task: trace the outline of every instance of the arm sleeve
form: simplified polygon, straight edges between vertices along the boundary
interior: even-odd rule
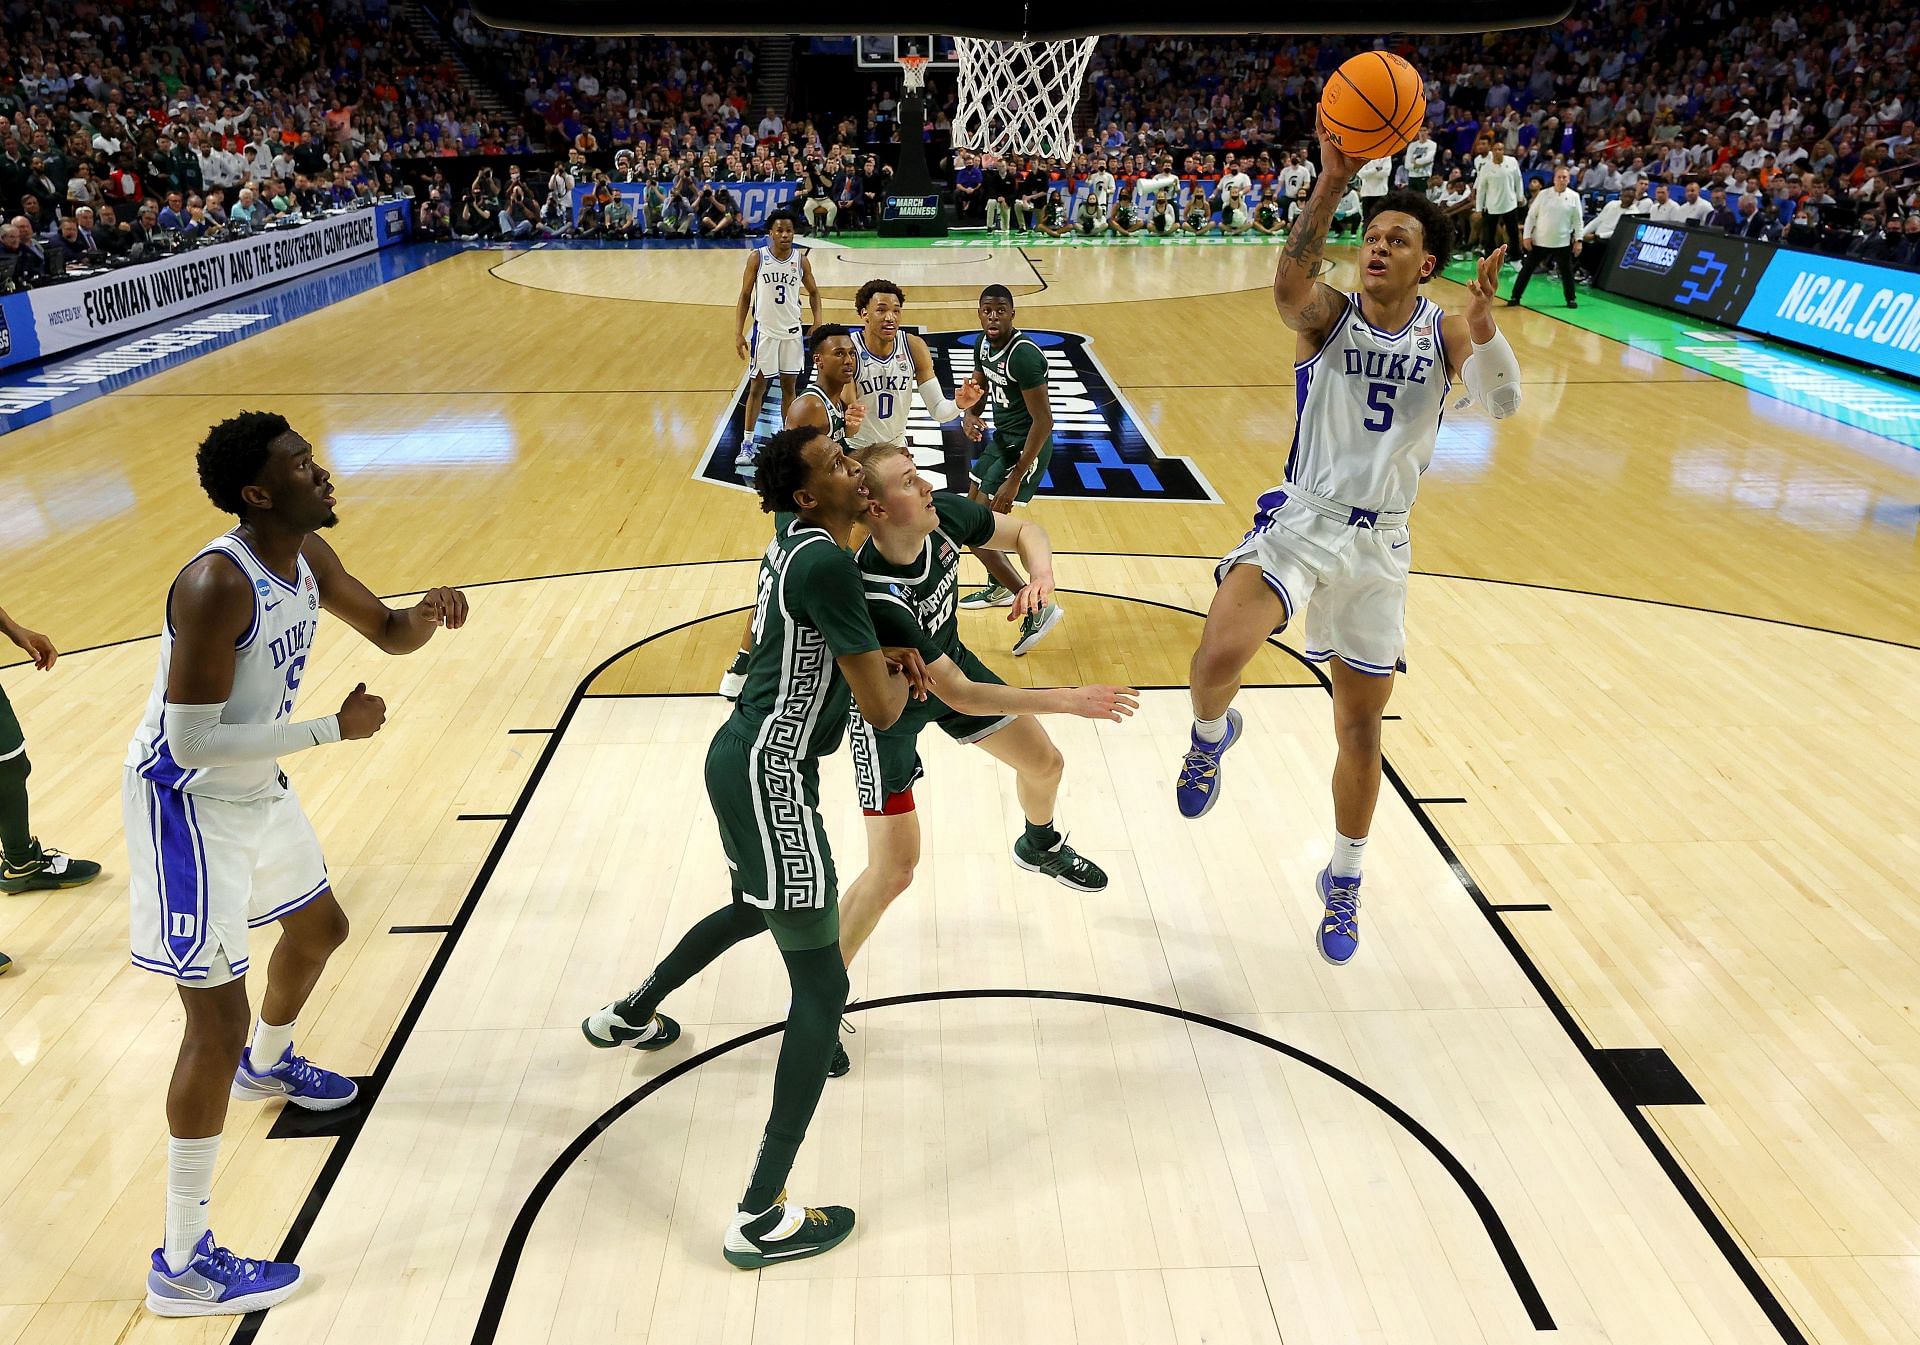
[[[834,657],[852,656],[881,648],[865,598],[862,579],[851,555],[837,547],[816,542],[801,549],[790,562],[783,587],[789,612],[819,630]]]
[[[1497,330],[1490,343],[1472,343],[1472,352],[1462,366],[1461,372],[1472,400],[1482,401],[1495,419],[1505,418],[1518,410],[1521,399],[1520,373],[1515,355],[1505,336]]]
[[[271,759],[341,739],[337,714],[295,723],[253,724],[221,723],[225,702],[208,705],[167,704],[164,711],[164,730],[175,761],[189,769],[246,764]]]
[[[1031,341],[1022,341],[1011,354],[1009,361],[1009,370],[1020,388],[1025,389],[1043,386],[1047,383],[1047,363],[1045,357]]]
[[[936,378],[920,383],[917,390],[922,403],[935,421],[944,424],[963,414],[958,405],[946,398]]]
[[[997,517],[991,509],[968,498],[955,494],[940,493],[934,496],[934,506],[942,530],[962,546],[980,546],[990,541],[995,531]]]

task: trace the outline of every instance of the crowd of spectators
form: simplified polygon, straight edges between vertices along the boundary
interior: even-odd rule
[[[1620,214],[1652,214],[1798,245],[1913,266],[1920,241],[1920,146],[1916,146],[1920,17],[1899,0],[1875,0],[1844,8],[1823,1],[1810,9],[1733,0],[1599,0],[1550,29],[1400,42],[1397,48],[1427,74],[1429,134],[1411,162],[1406,154],[1354,183],[1357,199],[1410,183],[1444,201],[1461,219],[1463,233],[1490,249],[1495,235],[1517,246],[1529,202],[1564,167],[1602,239]],[[1038,166],[1071,184],[1103,169],[1137,182],[1144,163],[1170,153],[1186,178],[1206,177],[1210,157],[1231,152],[1256,161],[1256,194],[1292,195],[1282,177],[1291,157],[1309,168],[1313,116],[1325,79],[1352,50],[1319,38],[1179,39],[1134,37],[1102,40],[1089,73],[1097,113],[1073,160]],[[1016,209],[1034,165],[1003,167]]]
[[[429,236],[726,236],[754,226],[721,182],[796,181],[802,223],[814,232],[869,226],[876,217],[898,131],[894,80],[856,81],[835,96],[850,111],[794,120],[752,113],[754,45],[737,39],[575,38],[500,31],[480,25],[464,6],[440,10],[468,68],[510,105],[490,116],[470,90],[471,76],[433,54],[378,1],[81,0],[50,10],[3,0],[0,52],[0,262],[26,248],[15,273],[57,269],[75,234],[83,251],[134,252],[155,239],[214,236],[236,218],[260,222],[420,188],[416,216]],[[1920,245],[1920,186],[1914,125],[1920,21],[1898,0],[1788,10],[1777,0],[1584,0],[1572,18],[1550,29],[1401,41],[1397,47],[1428,75],[1429,131],[1414,152],[1368,167],[1342,201],[1341,225],[1358,225],[1368,197],[1408,184],[1439,198],[1480,246],[1519,242],[1528,203],[1564,167],[1599,239],[1622,214],[1650,214],[1907,265]],[[1009,164],[945,151],[955,89],[949,74],[929,80],[927,128],[937,175],[952,178],[963,218],[1036,229],[1089,226],[1085,185],[1095,179],[1107,230],[1119,205],[1158,229],[1166,176],[1202,184],[1228,227],[1221,177],[1247,175],[1246,206],[1269,202],[1281,228],[1313,179],[1312,116],[1327,75],[1354,49],[1326,38],[1103,38],[1088,76],[1093,116],[1070,159]],[[434,162],[472,155],[505,155],[513,167],[459,168],[454,182]]]

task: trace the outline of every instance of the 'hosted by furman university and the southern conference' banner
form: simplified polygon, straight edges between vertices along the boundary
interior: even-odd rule
[[[411,218],[410,202],[392,201],[313,221],[296,229],[278,230],[200,247],[154,262],[111,269],[89,277],[38,288],[0,300],[0,369],[122,335],[166,319],[192,313],[240,294],[363,255],[407,239]]]
[[[1619,239],[1603,270],[1603,288],[1681,313],[1798,344],[1911,378],[1920,378],[1920,273],[1799,250],[1685,226],[1638,221]]]

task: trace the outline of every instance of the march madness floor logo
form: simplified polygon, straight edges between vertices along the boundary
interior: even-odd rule
[[[1076,333],[1022,329],[1045,353],[1049,368],[1049,394],[1055,420],[1053,457],[1036,493],[1042,497],[1111,500],[1218,502],[1219,497],[1190,460],[1164,454],[1093,355],[1091,339]],[[974,448],[957,424],[946,430],[933,421],[916,396],[905,436],[918,464],[937,489],[965,490]],[[743,490],[750,488],[733,466],[741,441],[745,388],[744,379],[701,459],[696,475],[706,481]],[[973,372],[977,332],[917,332],[928,344],[940,385],[950,393]],[[780,427],[777,381],[770,389],[756,430],[763,437]]]

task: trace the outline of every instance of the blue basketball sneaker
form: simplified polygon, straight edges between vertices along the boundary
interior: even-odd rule
[[[1218,799],[1221,780],[1221,758],[1242,734],[1242,715],[1231,707],[1226,713],[1227,731],[1219,743],[1207,743],[1194,736],[1184,758],[1176,784],[1176,798],[1180,814],[1191,819],[1203,816]]]
[[[162,1249],[154,1249],[146,1299],[147,1308],[155,1314],[170,1317],[237,1315],[272,1307],[293,1294],[302,1274],[297,1264],[239,1258],[226,1249],[215,1245],[210,1231],[202,1235],[187,1266],[176,1274],[170,1270]]]
[[[736,472],[742,475],[752,475],[756,473],[759,447],[753,436],[747,436],[738,451],[734,463]]]
[[[1316,939],[1321,956],[1330,964],[1342,965],[1349,961],[1357,950],[1359,939],[1360,876],[1332,878],[1329,866],[1318,875],[1317,886],[1325,907]]]
[[[249,1053],[244,1051],[230,1091],[232,1099],[247,1101],[264,1100],[278,1097],[307,1110],[328,1111],[344,1107],[355,1100],[359,1089],[352,1079],[316,1066],[294,1053],[290,1044],[270,1071],[256,1072],[251,1066]]]

